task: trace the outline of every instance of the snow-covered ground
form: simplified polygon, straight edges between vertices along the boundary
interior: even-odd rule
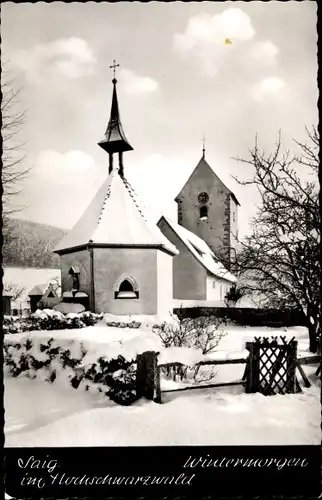
[[[279,395],[267,397],[257,394],[245,394],[242,386],[206,389],[194,391],[163,393],[163,405],[141,400],[129,407],[118,406],[101,395],[95,395],[68,387],[27,379],[21,376],[14,380],[7,372],[5,376],[5,430],[6,446],[123,446],[146,445],[265,445],[319,444],[321,440],[320,425],[320,382],[315,375],[316,365],[305,365],[304,369],[313,386],[296,395]],[[107,348],[107,344],[118,344],[121,340],[123,347],[134,352],[138,345],[152,347],[155,340],[151,334],[144,339],[148,332],[132,329],[109,328],[102,324],[75,331],[39,332],[35,335],[73,338],[82,338],[87,343],[96,344],[98,349]],[[299,356],[308,356],[307,331],[303,328],[274,329],[270,328],[245,328],[230,326],[226,328],[228,335],[220,341],[215,358],[242,357],[245,341],[255,336],[285,335],[289,337],[295,336],[299,343]],[[245,365],[216,366],[216,382],[240,380]],[[172,388],[175,382],[163,381],[163,389]],[[17,341],[21,334],[13,335]],[[168,357],[163,353],[163,362]]]
[[[161,445],[274,445],[319,444],[321,440],[320,431],[320,415],[319,392],[316,388],[306,389],[302,394],[266,397],[259,394],[243,394],[241,389],[236,390],[208,389],[187,393],[174,393],[165,398],[166,402],[162,405],[142,400],[129,407],[118,406],[105,399],[71,389],[60,390],[53,385],[21,378],[15,379],[5,378],[5,407],[6,411],[5,438],[5,446],[36,446],[138,446]]]

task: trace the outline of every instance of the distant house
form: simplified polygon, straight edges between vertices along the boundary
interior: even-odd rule
[[[190,231],[166,217],[162,216],[158,223],[158,226],[167,239],[179,250],[179,254],[173,257],[173,293],[174,299],[188,300],[210,301],[219,306],[225,306],[224,302],[225,296],[230,288],[238,280],[223,265],[217,258],[206,242]]]
[[[11,306],[12,294],[8,292],[4,291],[3,290],[2,299],[2,306],[3,314],[6,315],[10,315],[11,313]]]
[[[38,304],[40,300],[45,299],[49,302],[48,303],[53,305],[57,302],[58,296],[52,284],[51,283],[47,284],[41,284],[34,286],[28,294],[30,301],[30,309],[31,313],[35,312],[38,308],[37,304]]]

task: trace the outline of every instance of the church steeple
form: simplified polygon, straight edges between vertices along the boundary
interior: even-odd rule
[[[118,152],[119,160],[119,173],[122,178],[124,174],[123,161],[123,152],[134,150],[127,140],[121,123],[116,87],[117,81],[115,77],[115,68],[120,65],[116,65],[114,59],[113,64],[110,68],[113,68],[114,73],[114,77],[112,81],[113,85],[113,89],[112,102],[109,122],[105,134],[104,139],[97,144],[109,154],[109,174],[113,169],[113,154]]]

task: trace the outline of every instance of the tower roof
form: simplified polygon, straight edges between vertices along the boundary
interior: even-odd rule
[[[108,153],[113,153],[129,151],[133,149],[127,140],[121,123],[117,94],[116,87],[117,80],[115,78],[112,80],[113,84],[113,89],[112,102],[109,122],[103,139],[97,144]]]
[[[169,242],[156,225],[147,219],[133,189],[127,180],[119,176],[117,171],[113,170],[95,196],[77,223],[56,247],[54,251],[60,254],[69,249],[86,246],[90,244],[94,246],[120,246],[135,247],[139,246],[150,247],[159,247],[173,255],[178,253],[177,249]]]
[[[201,169],[209,169],[213,174],[213,175],[217,177],[222,184],[227,190],[236,203],[236,204],[240,205],[240,204],[234,193],[227,187],[214,171],[205,159],[205,153],[203,148],[203,153],[201,158],[197,165],[180,191],[176,197],[175,200],[176,201],[178,200],[186,186],[192,178],[196,173],[198,171]]]

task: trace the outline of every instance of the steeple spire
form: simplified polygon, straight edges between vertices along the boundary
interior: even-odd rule
[[[113,171],[113,154],[118,152],[119,158],[119,173],[122,178],[123,176],[123,152],[133,150],[133,149],[127,140],[121,123],[116,87],[117,81],[115,77],[115,71],[116,67],[119,67],[119,64],[115,64],[115,59],[112,66],[110,66],[114,73],[114,77],[112,81],[113,85],[112,103],[109,122],[105,134],[104,139],[97,144],[109,154],[109,172]]]

